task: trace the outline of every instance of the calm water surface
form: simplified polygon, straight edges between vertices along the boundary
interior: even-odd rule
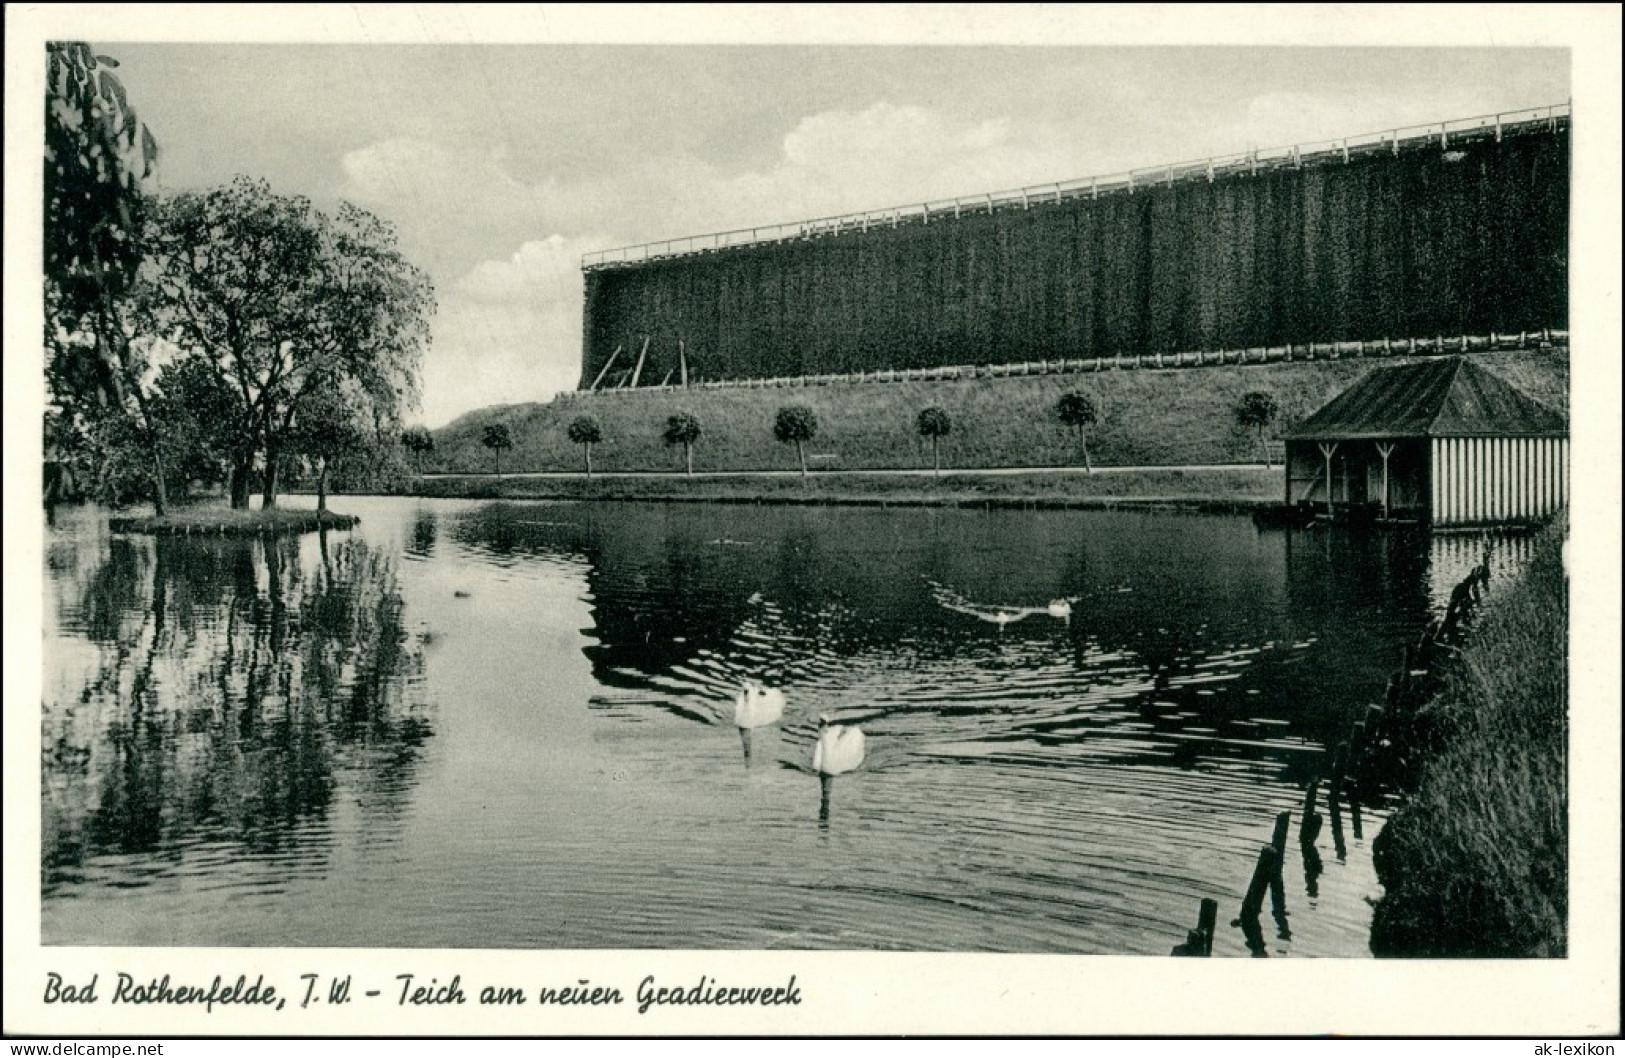
[[[1400,651],[1484,550],[1482,536],[1258,532],[1247,519],[1150,513],[757,508],[736,506],[474,502],[344,498],[360,529],[281,542],[115,537],[96,510],[64,511],[48,536],[43,761],[43,940],[48,944],[877,949],[1164,954],[1183,938],[1204,895],[1222,903],[1216,954],[1247,954],[1231,918],[1277,811],[1295,808],[1333,743],[1381,692]],[[1377,804],[1321,840],[1318,865],[1288,843],[1286,929],[1265,921],[1270,955],[1364,956],[1375,881],[1368,851],[1385,813]],[[863,726],[870,739],[867,766],[834,782],[826,805],[809,767],[818,713]],[[748,677],[785,689],[785,721],[744,740],[731,723],[731,694]],[[1525,545],[1516,538],[1496,542],[1500,567],[1517,563]],[[1035,610],[1001,627],[982,612],[993,606]],[[1042,611],[1058,597],[1075,598],[1069,620]]]

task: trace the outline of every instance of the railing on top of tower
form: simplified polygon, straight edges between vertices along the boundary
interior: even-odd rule
[[[1434,143],[1447,150],[1453,137],[1492,135],[1498,140],[1508,133],[1524,133],[1542,125],[1552,130],[1573,115],[1571,102],[1392,129],[1355,136],[1247,151],[1225,156],[1138,168],[1112,174],[1071,179],[1011,189],[799,221],[690,236],[590,252],[581,258],[584,271],[755,245],[810,238],[957,217],[968,212],[981,212],[1118,193],[1205,177],[1209,182],[1218,177],[1314,164],[1389,151],[1393,153]]]

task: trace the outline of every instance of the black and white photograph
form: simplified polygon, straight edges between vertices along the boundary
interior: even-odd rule
[[[1579,6],[1460,13],[1399,4],[1386,27],[1340,11],[1180,8],[914,6],[746,8],[457,8],[115,9],[7,10],[6,1032],[344,1034],[1614,1033],[1619,1031],[1618,14]],[[1482,981],[1457,1010],[1451,981]]]

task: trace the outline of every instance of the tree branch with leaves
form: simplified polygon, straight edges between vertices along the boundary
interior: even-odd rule
[[[47,80],[45,88],[44,201],[45,345],[51,354],[46,377],[51,401],[63,411],[68,428],[101,428],[126,436],[145,451],[154,502],[160,515],[167,507],[162,431],[153,408],[152,375],[141,352],[132,348],[131,308],[127,301],[142,266],[148,199],[141,187],[158,160],[158,143],[138,117],[113,69],[119,64],[81,41],[47,43]]]

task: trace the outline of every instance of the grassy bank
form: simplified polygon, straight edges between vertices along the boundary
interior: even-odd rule
[[[1235,407],[1244,392],[1271,391],[1281,407],[1276,432],[1303,418],[1372,368],[1405,361],[1385,358],[1251,365],[908,383],[848,383],[806,387],[626,392],[482,409],[435,432],[437,450],[423,469],[451,473],[490,473],[493,454],[479,443],[486,425],[507,424],[516,447],[502,455],[503,471],[573,471],[582,467],[582,451],[565,434],[575,416],[591,413],[602,423],[604,441],[594,447],[594,469],[611,472],[681,469],[682,451],[663,445],[660,435],[669,416],[682,409],[697,415],[704,432],[695,449],[696,470],[787,470],[796,467],[795,448],[775,442],[771,426],[779,406],[804,403],[815,410],[821,428],[807,449],[813,467],[846,469],[929,468],[932,449],[915,433],[915,417],[925,406],[939,406],[950,414],[953,428],[941,447],[944,468],[1078,465],[1081,461],[1073,437],[1055,418],[1059,396],[1074,389],[1092,395],[1100,415],[1088,438],[1096,465],[1167,466],[1252,462],[1259,458],[1254,434],[1235,422]],[[1475,353],[1476,361],[1549,405],[1567,407],[1568,353],[1559,350]]]
[[[480,498],[740,502],[799,504],[973,505],[1059,507],[1097,507],[1133,504],[1170,504],[1201,509],[1248,510],[1262,502],[1279,502],[1281,470],[1250,466],[1212,470],[1163,469],[1105,474],[1010,474],[944,473],[939,479],[928,475],[813,474],[804,479],[798,476],[685,477],[681,475],[625,478],[502,478],[453,476],[421,480],[416,491],[425,496]]]
[[[1550,527],[1525,572],[1488,605],[1443,693],[1425,708],[1439,743],[1424,765],[1419,789],[1386,826],[1373,847],[1377,870],[1386,892],[1373,914],[1372,947],[1375,954],[1423,957],[1560,957],[1566,954],[1567,894],[1566,752],[1567,744],[1567,581],[1560,554],[1566,523]]]
[[[351,529],[360,521],[353,516],[324,511],[273,508],[268,510],[254,509],[234,509],[224,506],[179,507],[163,516],[118,517],[108,520],[112,532],[163,535],[275,535],[307,532],[322,529]]]

